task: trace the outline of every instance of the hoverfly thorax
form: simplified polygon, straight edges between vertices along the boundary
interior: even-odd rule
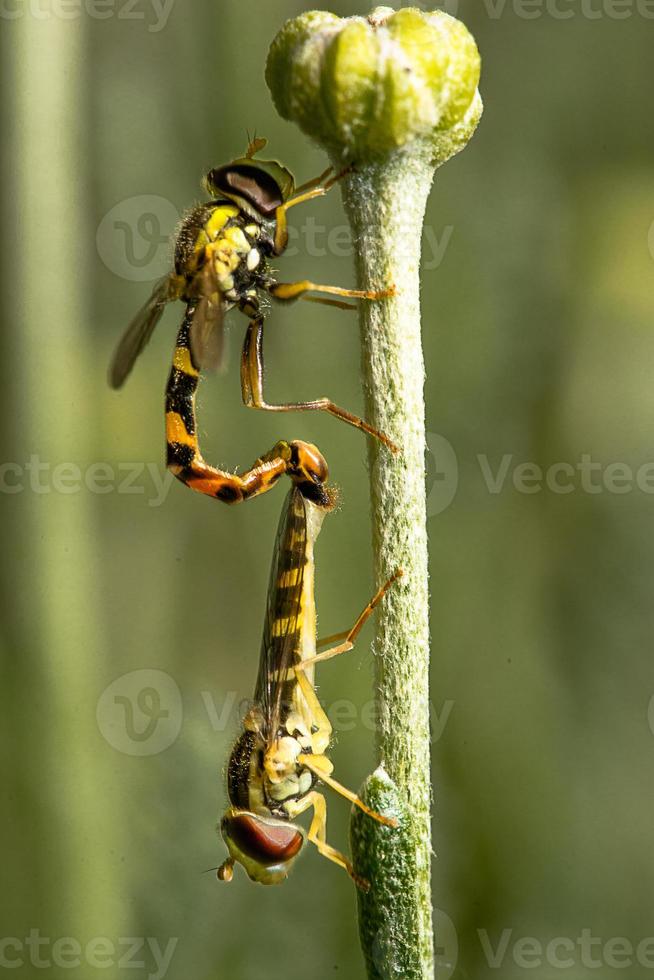
[[[234,202],[237,206],[257,219],[273,219],[277,209],[293,196],[295,188],[295,181],[290,171],[275,161],[255,161],[248,157],[242,157],[224,166],[210,171],[205,178],[205,185],[209,193],[217,198],[226,198]]]

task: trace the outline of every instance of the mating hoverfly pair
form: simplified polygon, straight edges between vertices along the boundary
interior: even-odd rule
[[[312,806],[314,815],[307,836],[323,855],[345,868],[359,887],[366,887],[345,856],[326,844],[326,803],[315,784],[326,783],[377,821],[393,826],[394,820],[377,814],[331,777],[332,765],[326,756],[332,729],[312,684],[315,663],[351,649],[357,634],[400,571],[379,590],[350,631],[327,639],[341,642],[320,654],[316,652],[313,547],[325,514],[334,507],[334,493],[327,487],[328,467],[318,448],[302,441],[280,441],[241,475],[216,469],[205,462],[199,448],[195,401],[200,373],[221,363],[225,314],[235,307],[250,318],[241,357],[241,393],[246,406],[272,411],[323,410],[379,439],[392,451],[398,451],[391,441],[364,421],[326,398],[297,403],[270,404],[264,399],[263,310],[260,293],[285,304],[299,298],[347,309],[356,308],[336,297],[377,300],[393,294],[393,289],[376,293],[321,285],[311,282],[279,283],[269,270],[268,260],[283,253],[288,243],[287,213],[290,208],[325,194],[345,173],[333,175],[331,169],[297,189],[291,172],[276,161],[254,160],[267,141],[255,138],[243,157],[208,173],[204,183],[213,200],[189,211],[176,239],[173,271],[157,283],[150,298],[129,326],[116,351],[110,371],[110,382],[116,389],[123,384],[170,301],[181,298],[187,306],[177,338],[166,394],[167,464],[176,477],[192,489],[232,504],[266,492],[286,473],[294,483],[284,506],[272,568],[255,700],[228,763],[229,808],[220,825],[230,856],[218,870],[219,879],[230,880],[237,860],[254,881],[273,884],[285,878],[306,837],[295,818]]]

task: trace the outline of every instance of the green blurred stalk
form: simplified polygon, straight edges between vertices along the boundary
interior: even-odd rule
[[[32,759],[31,785],[38,785],[38,807],[46,834],[32,831],[46,890],[28,925],[56,935],[57,928],[83,942],[95,935],[119,935],[127,911],[120,872],[121,819],[114,802],[102,793],[110,784],[108,765],[112,750],[101,740],[95,721],[95,706],[102,687],[100,668],[105,661],[99,602],[102,564],[91,498],[82,491],[72,495],[30,490],[31,474],[21,495],[6,498],[15,518],[8,540],[19,555],[12,584],[11,630],[20,648],[12,653],[30,665],[12,668],[22,677],[24,755]],[[89,228],[85,165],[89,155],[86,121],[85,18],[70,20],[42,8],[39,18],[29,11],[2,27],[12,35],[7,102],[13,138],[7,161],[16,228],[11,231],[11,282],[15,290],[10,334],[4,338],[5,357],[11,358],[10,386],[3,392],[4,412],[15,413],[10,442],[20,467],[35,453],[52,468],[61,461],[85,465],[93,456],[93,385],[101,383],[93,346],[88,283]],[[47,486],[47,473],[38,478]]]

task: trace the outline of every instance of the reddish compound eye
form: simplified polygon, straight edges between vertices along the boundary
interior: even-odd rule
[[[265,865],[288,861],[297,855],[303,845],[303,836],[297,828],[282,822],[266,822],[249,813],[238,813],[228,818],[228,832],[235,845],[245,854]]]

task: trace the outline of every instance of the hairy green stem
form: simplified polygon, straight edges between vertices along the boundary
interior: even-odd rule
[[[433,947],[430,875],[431,853],[430,802],[428,563],[426,526],[424,380],[419,293],[419,272],[423,218],[435,167],[430,156],[413,145],[410,151],[397,151],[382,160],[359,167],[343,183],[343,195],[356,246],[359,287],[376,291],[394,285],[397,294],[386,300],[361,304],[362,371],[366,402],[366,417],[402,448],[396,455],[371,440],[370,461],[374,574],[379,585],[399,567],[405,572],[378,611],[376,641],[376,683],[379,709],[378,748],[382,769],[372,776],[363,790],[367,803],[401,815],[399,829],[392,832],[355,813],[351,830],[355,868],[372,882],[371,892],[359,896],[360,933],[369,976],[376,980],[399,976],[404,980],[433,977]]]
[[[462,150],[474,133],[483,109],[479,93],[480,57],[473,37],[461,22],[443,12],[404,7],[399,10],[377,6],[367,17],[340,18],[327,11],[310,11],[286,22],[271,45],[265,75],[278,111],[326,149],[337,172],[354,163],[341,187],[354,236],[359,284],[365,290],[397,289],[391,298],[361,305],[362,370],[368,420],[402,447],[395,457],[377,443],[370,446],[371,503],[375,578],[380,585],[400,566],[405,574],[382,603],[377,622],[378,749],[381,765],[361,790],[370,807],[398,818],[394,831],[359,813],[353,814],[351,835],[355,869],[372,884],[369,892],[359,894],[359,921],[362,946],[370,980],[430,980],[434,975],[431,894],[428,577],[425,480],[424,369],[420,330],[419,271],[423,218],[435,168]]]

